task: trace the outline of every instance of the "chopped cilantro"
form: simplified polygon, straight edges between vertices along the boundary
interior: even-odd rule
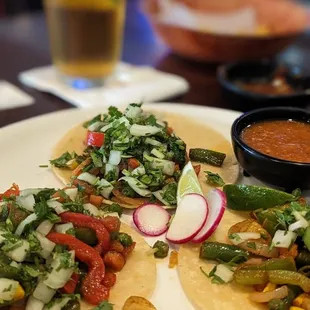
[[[108,112],[111,117],[119,118],[122,117],[123,114],[115,107],[114,106],[110,106],[108,109]]]
[[[31,254],[35,253],[39,253],[42,249],[41,245],[38,239],[34,233],[33,232],[29,234],[27,240],[29,243],[30,248],[30,252]]]
[[[95,152],[91,152],[90,155],[92,159],[93,163],[95,167],[102,167],[103,165],[102,159],[102,155]]]
[[[150,115],[145,121],[145,122],[147,125],[156,126],[157,122],[156,123],[156,119],[154,115]]]
[[[106,206],[103,208],[103,211],[109,213],[114,213],[114,212],[118,213],[119,216],[121,216],[123,212],[123,210],[121,206],[119,204],[113,203],[113,204]]]
[[[33,278],[37,278],[38,276],[42,274],[42,272],[38,269],[40,268],[36,268],[33,264],[32,266],[24,264],[22,264],[22,271],[28,275]]]
[[[206,175],[207,181],[210,185],[217,186],[221,187],[225,185],[225,183],[221,177],[218,173],[213,173],[210,171],[204,171],[204,172]]]
[[[47,189],[42,189],[40,192],[35,195],[35,201],[38,202],[42,200],[49,200],[51,197],[56,191],[55,189],[51,188],[45,188]]]
[[[58,168],[66,168],[67,166],[67,162],[73,159],[77,156],[74,152],[71,154],[68,152],[63,153],[60,157],[53,160],[50,160],[51,165],[52,165]]]
[[[97,306],[92,309],[93,310],[113,310],[113,304],[110,303],[106,301],[105,301],[101,303]]]
[[[3,289],[2,291],[3,293],[8,292],[12,290],[12,284],[8,287]]]
[[[100,114],[96,116],[90,120],[84,123],[83,126],[84,128],[88,128],[89,126],[99,121],[101,121],[101,114]]]
[[[233,233],[229,235],[228,238],[232,240],[236,240],[237,242],[240,241],[241,241],[241,240],[240,236],[236,233]]]
[[[56,271],[60,271],[62,269],[67,269],[71,268],[76,267],[76,263],[75,262],[73,258],[72,260],[72,255],[68,251],[64,251],[64,252],[57,255],[60,261],[60,263]]]
[[[70,210],[71,212],[80,213],[84,213],[85,210],[82,203],[74,202],[67,202],[63,204],[63,207],[66,209]]]
[[[174,183],[170,183],[164,187],[163,199],[169,203],[171,205],[176,205],[177,201],[177,183],[173,182]]]
[[[202,267],[200,267],[201,272],[208,278],[211,278],[211,283],[216,284],[223,284],[225,283],[219,276],[215,275],[216,269],[217,271],[217,266],[213,266],[215,267],[211,270],[209,274],[208,274],[204,271]]]

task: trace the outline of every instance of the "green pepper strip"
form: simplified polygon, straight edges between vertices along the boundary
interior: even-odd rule
[[[270,282],[276,284],[289,284],[298,286],[302,288],[304,292],[309,293],[310,291],[310,279],[303,275],[297,272],[284,270],[275,270],[271,271],[268,271],[268,275],[269,279]]]
[[[235,271],[234,275],[234,279],[237,284],[244,285],[253,285],[264,284],[268,283],[268,273],[264,270],[249,270],[239,269]]]
[[[286,257],[288,258],[278,259],[280,258],[269,259],[262,263],[257,265],[246,265],[241,268],[243,270],[283,270],[296,271],[296,267],[294,259],[291,257]]]

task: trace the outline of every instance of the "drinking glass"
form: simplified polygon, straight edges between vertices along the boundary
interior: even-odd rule
[[[51,50],[53,63],[65,82],[76,88],[86,88],[103,85],[106,79],[113,73],[121,53],[123,37],[123,29],[125,14],[125,0],[44,0],[44,4],[49,32]]]

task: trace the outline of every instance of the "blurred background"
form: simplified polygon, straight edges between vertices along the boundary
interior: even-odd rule
[[[310,0],[178,0],[127,0],[124,18],[124,35],[115,35],[120,42],[120,58],[114,57],[114,64],[120,60],[134,66],[146,65],[160,72],[172,74],[182,79],[183,83],[182,90],[157,95],[159,101],[182,102],[245,111],[264,105],[273,105],[286,104],[310,107],[309,95],[310,87]],[[58,33],[53,30],[53,38],[49,38],[48,29],[55,28],[59,21],[55,19],[47,26],[42,0],[0,0],[0,80],[5,80],[17,86],[34,98],[34,106],[8,111],[0,112],[0,126],[36,115],[72,107],[75,103],[60,99],[37,87],[30,87],[19,78],[20,73],[31,69],[49,65],[53,62],[57,66],[54,49],[58,44],[65,26],[58,28]],[[292,88],[284,87],[288,94],[281,93],[269,87],[268,94],[256,94],[253,88],[240,86],[239,80],[245,77],[237,74],[247,74],[246,79],[252,79],[247,73],[262,72],[269,84],[280,85],[277,65],[273,62],[289,65],[289,77],[295,84]],[[102,46],[111,33],[109,29],[100,28],[96,38],[92,40],[97,54],[106,52]],[[259,62],[259,67],[243,67],[235,69],[234,64],[241,62],[245,63],[251,61]],[[82,46],[83,36],[76,35],[75,52]],[[271,61],[271,65],[261,64],[262,58]],[[70,40],[63,39],[61,44],[65,47]],[[255,81],[263,77],[254,75]],[[53,1],[45,0],[52,5]]]

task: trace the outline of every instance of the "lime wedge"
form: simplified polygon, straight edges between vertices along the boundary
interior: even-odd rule
[[[183,169],[182,174],[179,181],[177,191],[177,200],[178,204],[183,196],[187,194],[194,193],[203,195],[203,194],[199,181],[192,165],[190,161],[185,165]]]

